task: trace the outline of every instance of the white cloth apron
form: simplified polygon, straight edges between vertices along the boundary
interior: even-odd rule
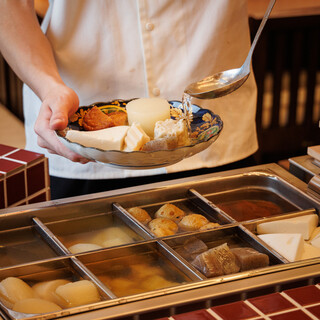
[[[43,28],[53,47],[60,74],[67,85],[74,89],[79,96],[81,106],[100,101],[159,96],[166,99],[181,100],[184,89],[190,83],[222,70],[239,67],[244,61],[250,46],[246,1],[241,0],[96,0],[56,0],[51,3]],[[258,150],[255,123],[256,87],[252,74],[244,85],[238,90],[227,96],[212,100],[197,100],[197,104],[220,115],[224,123],[222,134],[212,146],[200,153],[171,166],[165,168],[146,170],[123,170],[96,163],[81,164],[72,162],[62,157],[48,153],[37,145],[33,127],[40,108],[41,102],[28,87],[24,88],[25,127],[27,140],[26,149],[44,153],[49,159],[50,174],[59,177],[85,179],[107,179],[159,174],[222,165],[243,159]]]

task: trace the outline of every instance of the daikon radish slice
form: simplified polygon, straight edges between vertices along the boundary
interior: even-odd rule
[[[59,306],[52,302],[43,299],[35,298],[31,298],[22,300],[16,302],[12,309],[13,311],[30,314],[36,314],[53,312],[63,310]]]
[[[75,282],[69,283],[58,287],[55,292],[59,300],[59,305],[63,308],[69,308],[87,304],[94,303],[100,301],[100,296],[97,288],[91,281],[87,280],[81,280]]]

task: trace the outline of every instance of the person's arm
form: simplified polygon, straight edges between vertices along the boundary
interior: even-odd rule
[[[54,130],[63,130],[67,125],[68,121],[68,117],[75,113],[79,105],[78,97],[72,89],[66,86],[59,75],[50,43],[43,33],[38,22],[34,9],[34,5],[33,0],[0,0],[0,51],[5,59],[20,79],[32,89],[42,101],[42,105],[35,126],[35,131],[38,136],[38,145],[49,150],[49,152],[61,155],[73,161],[87,162],[87,160],[64,146],[56,137]]]

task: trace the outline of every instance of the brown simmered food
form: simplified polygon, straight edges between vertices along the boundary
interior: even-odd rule
[[[114,126],[117,126],[128,125],[127,113],[120,111],[114,111],[116,112],[112,112],[108,113],[108,115],[111,119],[113,122]]]
[[[157,218],[152,220],[151,220],[148,225],[152,233],[156,235],[158,237],[162,237],[176,234],[178,230],[178,225],[173,221],[169,219],[163,218]]]
[[[203,226],[209,223],[208,219],[202,215],[198,214],[190,214],[182,218],[178,225],[179,225],[179,228],[183,231],[196,231],[200,229]]]
[[[176,222],[179,222],[182,218],[186,216],[185,212],[173,204],[167,203],[160,207],[155,214],[155,218],[166,218]]]
[[[139,207],[132,207],[127,210],[130,214],[140,222],[145,225],[146,225],[151,221],[151,217],[150,216],[147,212],[147,211]]]
[[[238,272],[241,269],[237,262],[236,257],[231,251],[226,242],[218,247],[212,248],[200,254],[193,260],[192,265],[205,275],[207,277],[213,277],[218,276],[225,275]]]
[[[225,203],[217,204],[217,206],[236,220],[239,221],[243,221],[275,215],[282,214],[283,212],[281,208],[277,205],[271,201],[259,200],[239,200],[237,201],[231,201]]]
[[[268,255],[259,252],[252,248],[248,247],[241,247],[237,248],[232,248],[231,251],[236,257],[237,261],[240,266],[240,271],[250,270],[253,269],[265,267],[269,265],[269,259]]]
[[[190,262],[194,260],[199,254],[208,250],[208,248],[206,244],[201,240],[195,237],[191,237],[184,242],[183,246],[180,247],[175,250],[179,254],[185,259]]]
[[[219,227],[220,225],[219,223],[211,222],[210,222],[206,224],[201,227],[200,227],[199,231],[200,229],[200,231],[213,229]]]
[[[99,109],[98,107],[94,106],[87,112],[83,118],[83,122],[82,124],[84,129],[88,131],[93,131],[107,128],[115,126],[114,125],[114,123],[111,117],[106,114]]]

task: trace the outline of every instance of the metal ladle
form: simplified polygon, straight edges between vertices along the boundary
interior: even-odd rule
[[[220,97],[230,93],[239,88],[247,79],[250,73],[250,67],[252,56],[254,49],[263,29],[268,18],[271,12],[276,0],[271,0],[266,11],[258,29],[246,59],[242,66],[240,68],[232,69],[214,74],[199,81],[191,84],[186,88],[184,92],[189,95],[196,98],[201,99],[211,99]]]

